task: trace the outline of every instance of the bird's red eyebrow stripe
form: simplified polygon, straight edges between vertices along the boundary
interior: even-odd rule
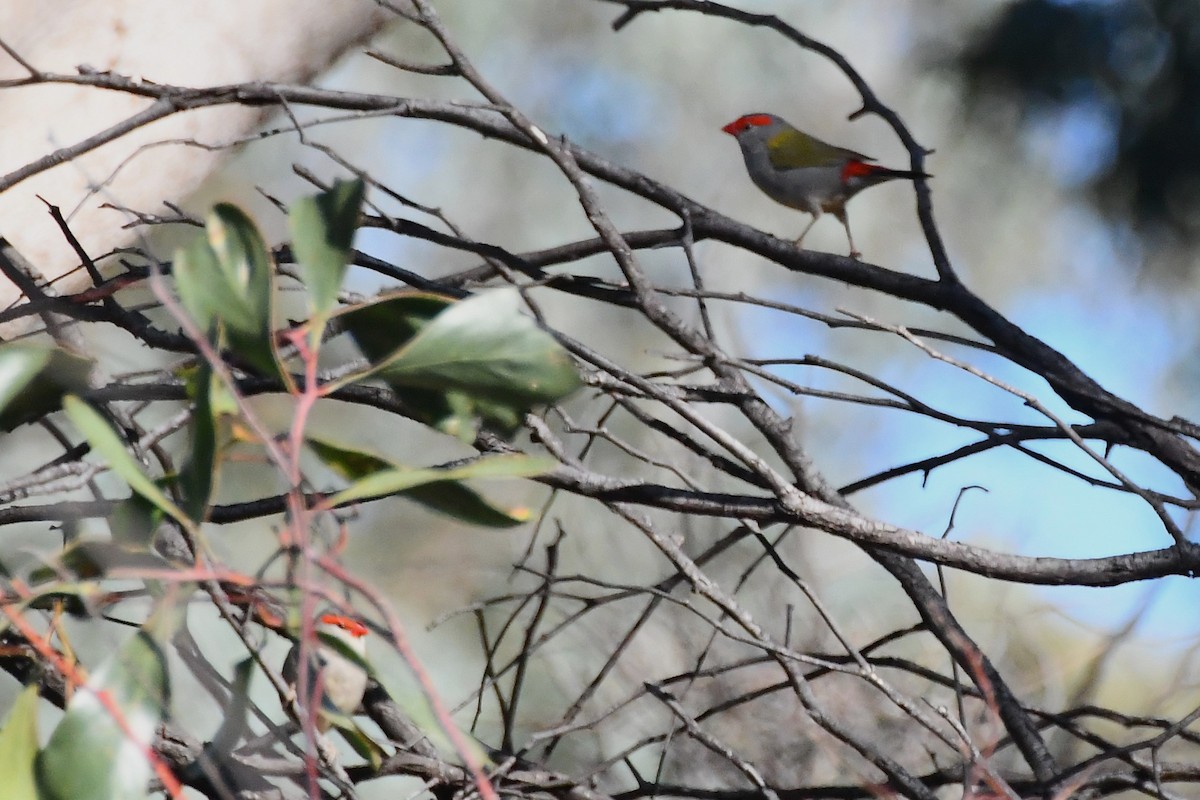
[[[736,135],[751,127],[757,127],[769,125],[772,121],[771,117],[767,114],[749,114],[743,116],[732,122],[722,127],[722,131],[732,135]]]
[[[876,166],[861,161],[851,160],[846,163],[842,170],[841,177],[843,181],[853,177],[863,177],[871,174],[878,169]]]
[[[338,626],[355,638],[360,638],[364,636],[368,633],[368,629],[366,625],[359,621],[346,616],[330,613],[326,613],[320,619],[321,623]]]

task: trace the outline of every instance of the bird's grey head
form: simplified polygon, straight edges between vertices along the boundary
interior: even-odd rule
[[[764,142],[787,127],[787,123],[776,115],[759,112],[744,115],[722,127],[723,131],[737,138],[739,142],[748,141]]]

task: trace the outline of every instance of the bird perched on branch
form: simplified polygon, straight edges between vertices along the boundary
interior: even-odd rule
[[[854,244],[845,209],[846,202],[861,190],[892,179],[901,178],[912,180],[931,177],[923,172],[891,169],[870,163],[873,159],[851,150],[831,145],[804,133],[777,116],[763,112],[743,115],[721,129],[738,140],[750,178],[756,186],[778,203],[809,213],[814,217],[795,242],[798,246],[823,212],[830,212],[843,223],[847,235],[852,259],[861,257]]]
[[[368,674],[363,665],[365,657],[367,626],[357,619],[334,613],[325,613],[318,619],[317,633],[322,640],[316,648],[309,648],[311,657],[308,675],[310,703],[318,690],[321,694],[320,711],[316,717],[317,729],[322,732],[328,730],[336,717],[349,717],[359,708],[368,682]],[[299,642],[293,646],[282,667],[281,675],[294,692],[299,678],[299,662],[301,647]],[[357,656],[357,660],[352,659],[349,655]]]

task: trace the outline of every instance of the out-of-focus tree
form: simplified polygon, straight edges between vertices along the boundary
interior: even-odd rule
[[[1200,137],[1200,120],[1194,111],[1200,103],[1200,6],[1189,0],[1117,0],[1113,2],[1058,2],[1054,0],[1023,0],[1001,7],[960,52],[956,67],[967,76],[974,103],[1015,102],[1023,113],[1011,119],[1019,125],[1033,115],[1055,114],[1069,121],[1068,138],[1076,152],[1063,155],[1072,165],[1070,179],[1095,190],[1096,199],[1110,216],[1130,219],[1154,244],[1191,248],[1200,234],[1200,153],[1194,144]],[[1190,270],[1196,268],[1194,259],[1175,259],[1170,262]]]
[[[146,0],[71,0],[57,5],[53,14],[36,2],[11,2],[0,8],[0,26],[8,52],[0,61],[0,78],[12,81],[0,100],[0,173],[12,178],[0,199],[4,235],[22,252],[43,279],[56,281],[57,290],[72,290],[87,283],[82,273],[68,273],[79,259],[45,210],[46,203],[56,203],[71,220],[74,237],[94,255],[132,244],[136,233],[121,226],[122,213],[113,201],[141,206],[182,200],[217,166],[224,152],[219,148],[186,147],[183,141],[237,140],[262,121],[263,108],[227,103],[200,113],[184,114],[189,102],[181,96],[169,102],[138,92],[97,92],[85,82],[40,83],[27,69],[61,73],[124,75],[134,85],[143,78],[183,85],[211,86],[249,82],[304,82],[325,69],[351,46],[376,32],[389,17],[376,4],[363,0],[336,4],[267,0],[252,6],[228,0],[197,4],[158,3]],[[5,286],[0,302],[11,303],[19,295]]]

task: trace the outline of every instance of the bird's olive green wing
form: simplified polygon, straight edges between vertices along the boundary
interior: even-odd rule
[[[851,150],[834,146],[798,131],[784,131],[767,140],[769,157],[772,167],[783,170],[806,167],[837,166],[848,160],[870,161],[875,159]]]

